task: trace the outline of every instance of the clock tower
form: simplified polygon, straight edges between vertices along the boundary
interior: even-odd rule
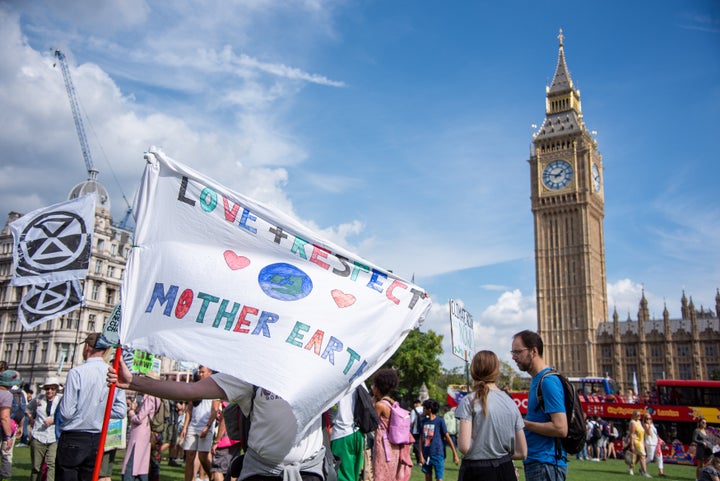
[[[544,342],[544,360],[568,376],[600,375],[596,339],[596,330],[599,324],[608,320],[603,220],[604,216],[604,183],[602,158],[597,149],[597,142],[586,128],[581,110],[580,91],[575,88],[566,65],[562,30],[560,29],[558,62],[551,85],[546,88],[546,116],[541,126],[533,135],[533,149],[529,160],[531,173],[531,201],[534,221],[538,331]]]

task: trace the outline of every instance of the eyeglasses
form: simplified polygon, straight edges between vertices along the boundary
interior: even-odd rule
[[[516,350],[511,350],[510,352],[512,356],[517,356],[521,354],[522,352],[530,350],[530,348],[526,348],[522,349]]]

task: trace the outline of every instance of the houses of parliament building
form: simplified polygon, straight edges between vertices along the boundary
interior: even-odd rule
[[[603,222],[604,216],[604,189],[603,160],[596,141],[584,123],[579,90],[575,88],[566,64],[563,35],[560,31],[557,67],[551,83],[546,89],[546,118],[532,137],[533,151],[529,159],[531,179],[531,204],[534,220],[538,330],[544,341],[546,361],[568,376],[608,376],[614,378],[622,389],[631,389],[636,378],[640,394],[650,389],[656,379],[701,379],[720,378],[720,291],[716,291],[714,310],[696,306],[682,291],[680,319],[671,319],[665,305],[662,319],[650,318],[647,300],[643,292],[636,319],[620,320],[616,311],[609,318]]]
[[[565,61],[564,40],[561,31],[557,66],[552,82],[546,89],[546,118],[532,137],[533,151],[529,159],[531,186],[531,205],[534,221],[538,331],[545,341],[545,360],[568,376],[611,376],[624,389],[629,389],[636,376],[640,392],[648,390],[657,378],[706,379],[720,375],[720,291],[716,292],[714,309],[697,306],[681,292],[681,319],[671,319],[665,306],[662,319],[651,318],[647,301],[643,292],[636,318],[620,320],[616,310],[610,315],[608,305],[603,221],[604,217],[604,186],[603,161],[597,142],[584,123],[579,92],[574,85]],[[11,286],[13,241],[9,226],[22,213],[10,212],[0,236],[0,358],[20,372],[26,382],[35,389],[48,375],[58,376],[63,382],[70,367],[83,362],[81,343],[88,333],[101,331],[114,306],[119,302],[121,280],[132,241],[132,230],[112,222],[107,191],[97,180],[91,178],[71,189],[69,199],[91,192],[97,195],[96,216],[88,275],[82,283],[86,305],[26,331],[18,319],[18,307],[28,288]],[[178,366],[164,364],[163,371],[174,371]]]

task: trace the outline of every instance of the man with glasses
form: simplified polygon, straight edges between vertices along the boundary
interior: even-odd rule
[[[529,392],[527,414],[525,420],[525,432],[528,448],[527,457],[524,462],[525,481],[565,481],[567,474],[567,460],[565,451],[556,439],[567,436],[568,428],[562,383],[557,376],[547,376],[543,381],[541,386],[544,406],[544,410],[540,408],[537,397],[538,384],[544,373],[551,369],[543,360],[543,340],[536,332],[525,330],[513,335],[511,354],[518,368],[532,376]]]
[[[32,433],[32,438],[29,445],[32,465],[30,481],[36,481],[40,479],[43,462],[47,465],[47,481],[55,481],[55,464],[57,445],[55,430],[54,416],[61,397],[58,393],[59,383],[58,377],[48,377],[42,386],[44,393],[33,398],[27,405],[26,412],[33,426]]]

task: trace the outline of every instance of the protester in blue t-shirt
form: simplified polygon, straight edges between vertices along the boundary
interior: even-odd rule
[[[525,419],[525,433],[528,447],[527,456],[524,462],[525,480],[530,481],[564,481],[567,477],[567,460],[565,451],[556,439],[567,436],[568,426],[565,408],[563,387],[557,376],[548,376],[543,380],[541,388],[543,397],[544,409],[540,408],[537,397],[538,384],[544,373],[551,369],[543,360],[543,342],[540,336],[532,331],[526,330],[518,333],[513,337],[511,354],[520,371],[526,372],[532,376],[529,392],[527,413]]]
[[[449,445],[453,453],[453,459],[455,464],[459,464],[459,458],[456,449],[443,418],[437,416],[439,409],[439,403],[431,398],[423,402],[423,418],[420,435],[420,460],[426,481],[432,481],[432,476],[433,468],[435,471],[435,480],[442,481],[444,474],[444,461],[445,455],[444,440]]]

